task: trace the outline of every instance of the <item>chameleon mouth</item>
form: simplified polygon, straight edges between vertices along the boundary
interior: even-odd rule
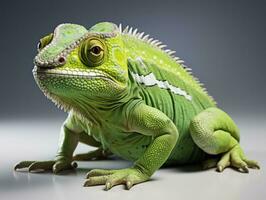
[[[72,69],[61,69],[47,68],[45,69],[34,66],[32,72],[34,76],[41,79],[49,76],[56,77],[78,78],[89,79],[102,79],[116,83],[116,81],[109,75],[103,72],[98,70],[84,71],[80,71]]]

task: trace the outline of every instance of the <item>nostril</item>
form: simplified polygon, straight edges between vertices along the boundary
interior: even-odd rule
[[[65,58],[61,56],[61,58],[60,56],[58,60],[59,62],[61,64],[65,62]]]

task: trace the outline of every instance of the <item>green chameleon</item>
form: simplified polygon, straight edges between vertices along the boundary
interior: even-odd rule
[[[233,167],[242,172],[248,172],[248,168],[259,168],[258,162],[246,158],[239,144],[239,130],[231,118],[224,112],[217,107],[215,102],[180,59],[174,56],[175,52],[165,48],[161,42],[128,27],[123,30],[112,23],[103,22],[95,25],[88,30],[82,26],[74,24],[62,24],[56,27],[53,33],[46,36],[41,39],[38,46],[38,53],[34,60],[35,66],[33,70],[34,77],[42,92],[57,105],[69,113],[61,128],[59,150],[54,160],[46,161],[22,161],[16,165],[14,169],[28,168],[29,171],[50,170],[56,173],[77,167],[77,164],[72,160],[86,160],[103,159],[112,154],[134,162],[133,167],[122,169],[95,169],[88,172],[84,186],[105,185],[106,191],[115,185],[124,184],[129,189],[134,185],[148,180],[156,170],[163,166],[196,163],[202,162],[205,168],[217,167],[217,171],[221,172],[227,167]],[[98,148],[95,150],[84,154],[72,155],[79,142]]]

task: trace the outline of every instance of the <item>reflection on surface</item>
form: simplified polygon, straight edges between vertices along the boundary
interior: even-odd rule
[[[50,172],[32,173],[28,173],[26,169],[18,172],[13,171],[13,166],[18,162],[22,160],[49,160],[53,157],[57,149],[57,142],[61,120],[21,121],[10,121],[0,122],[0,199],[19,199],[23,198],[34,199],[71,199],[75,198],[82,199],[143,199],[162,199],[168,197],[173,197],[181,199],[209,199],[213,198],[218,199],[250,199],[255,196],[258,199],[264,199],[266,194],[265,188],[266,184],[266,177],[263,171],[266,163],[265,155],[266,151],[265,143],[266,141],[265,135],[266,123],[249,120],[241,120],[241,118],[237,118],[237,122],[240,127],[242,135],[241,142],[248,156],[257,160],[261,163],[262,170],[250,170],[250,174],[241,174],[231,169],[227,169],[222,173],[216,173],[213,169],[205,171],[198,170],[198,166],[189,166],[175,167],[162,169],[156,172],[151,181],[133,187],[130,191],[124,190],[124,186],[117,186],[107,192],[103,191],[104,186],[99,186],[86,188],[82,187],[85,180],[85,175],[90,169],[99,168],[106,168],[115,169],[129,167],[132,163],[116,158],[110,160],[98,161],[78,162],[78,168],[74,171],[67,171],[63,174],[59,175],[55,175]],[[87,152],[90,147],[83,145],[79,145],[77,152]]]

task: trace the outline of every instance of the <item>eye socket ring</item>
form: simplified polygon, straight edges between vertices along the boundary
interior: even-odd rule
[[[103,62],[105,57],[106,47],[105,45],[100,39],[96,38],[89,38],[81,43],[79,50],[79,57],[83,64],[84,64],[90,67],[93,67],[101,65]]]

